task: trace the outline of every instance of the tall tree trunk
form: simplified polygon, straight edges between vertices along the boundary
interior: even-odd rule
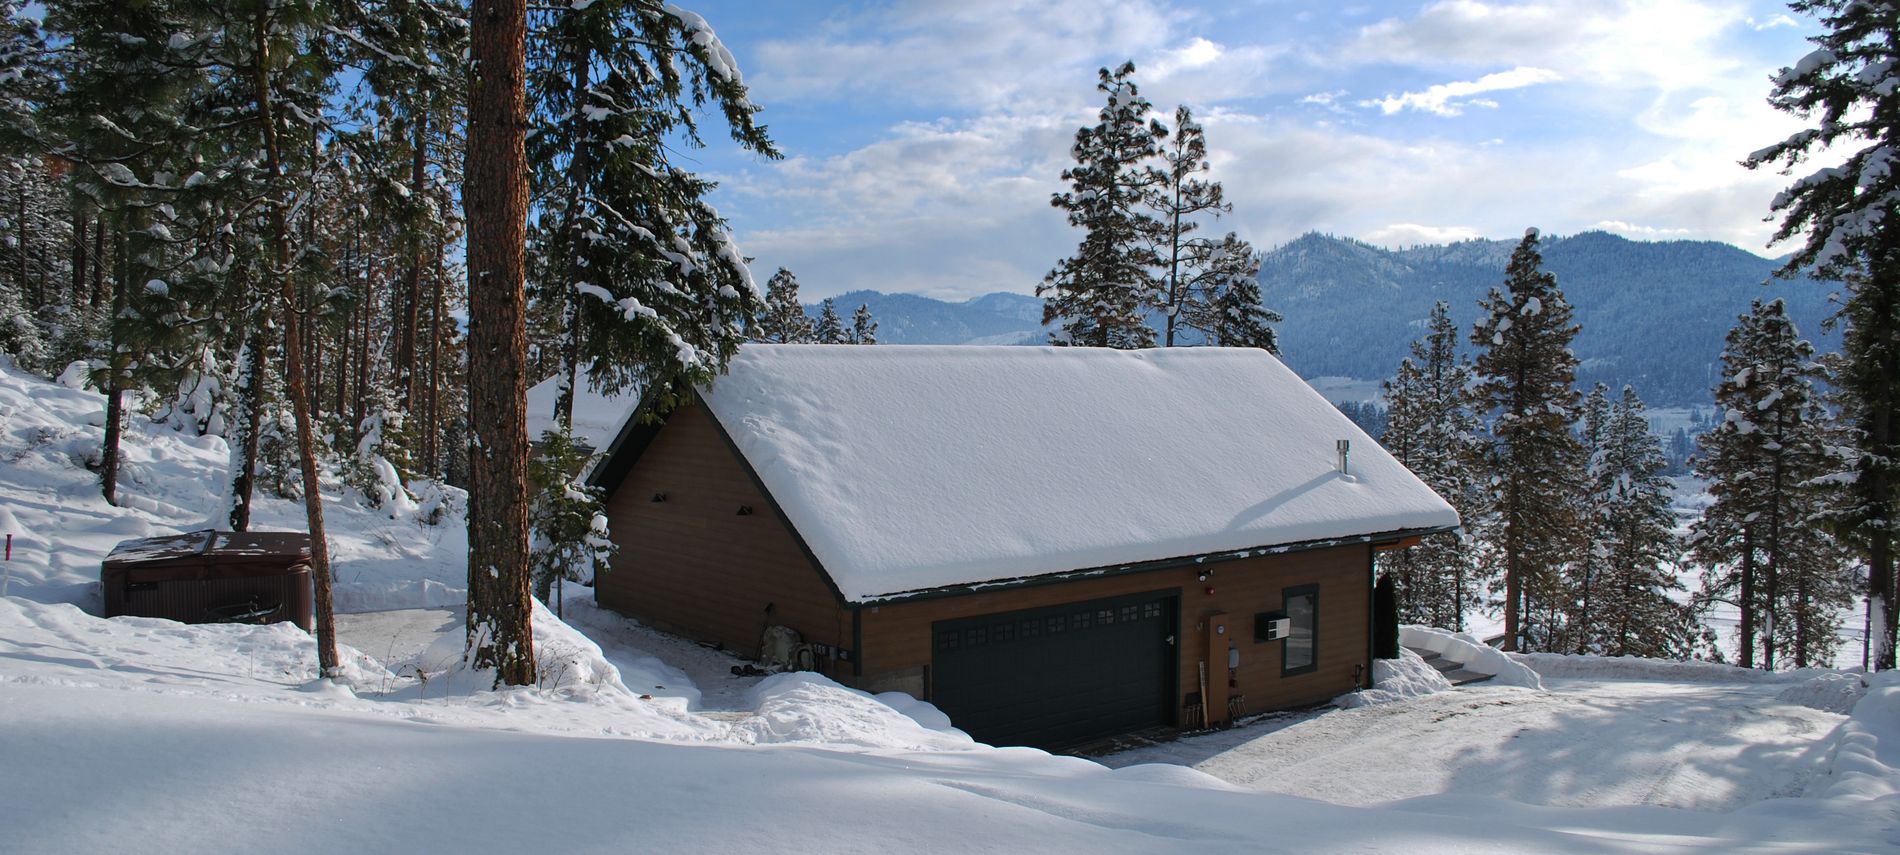
[[[233,424],[238,433],[231,446],[229,525],[233,531],[247,531],[250,524],[261,419],[264,366],[266,355],[262,317],[252,317],[250,326],[252,331],[240,352],[239,379]]]
[[[1895,498],[1890,466],[1895,449],[1894,410],[1900,403],[1895,400],[1894,379],[1900,375],[1900,354],[1891,338],[1895,332],[1891,326],[1860,331],[1864,337],[1884,336],[1889,339],[1865,345],[1872,350],[1879,372],[1870,381],[1874,388],[1863,389],[1865,448],[1873,459],[1862,464],[1861,479],[1866,483],[1861,499],[1872,507],[1871,518],[1865,523],[1869,540],[1869,610],[1878,604],[1878,621],[1869,627],[1874,636],[1874,670],[1892,670],[1895,666],[1895,569],[1892,547]],[[1873,324],[1892,325],[1900,295],[1900,281],[1890,281],[1900,270],[1894,259],[1900,250],[1886,249],[1879,269],[1887,275],[1873,275],[1866,284],[1874,310],[1866,316],[1876,319]]]
[[[86,273],[88,261],[88,227],[89,219],[86,215],[79,194],[74,193],[72,203],[71,288],[69,298],[75,304],[86,292]]]
[[[17,217],[16,221],[18,231],[16,248],[18,293],[24,298],[32,298],[34,306],[45,305],[45,296],[40,289],[29,289],[29,259],[30,235],[28,225],[27,188],[30,172],[26,164],[22,163],[19,181],[16,185]]]
[[[104,213],[100,212],[95,218],[93,232],[92,267],[91,272],[92,282],[90,304],[95,309],[103,307],[110,297],[105,283],[104,264],[106,256],[104,243],[106,231]]]
[[[1756,579],[1754,531],[1752,527],[1744,527],[1743,534],[1739,603],[1740,621],[1738,629],[1739,641],[1738,664],[1746,668],[1756,668],[1756,646],[1758,599],[1756,589]]]
[[[117,269],[113,278],[111,317],[107,318],[108,345],[104,439],[101,464],[102,495],[109,504],[117,505],[117,483],[121,457],[120,451],[123,423],[124,372],[131,358],[123,342],[119,315],[125,311],[127,298],[126,279],[131,275],[127,267],[124,236],[122,231],[117,237]]]
[[[577,379],[580,312],[579,303],[581,296],[577,286],[580,270],[577,248],[581,242],[579,208],[584,186],[591,169],[591,147],[583,141],[569,160],[567,196],[561,231],[566,266],[562,292],[565,300],[558,369],[559,385],[554,414],[557,423],[563,432],[571,431],[573,406]],[[582,39],[569,61],[577,110],[589,87],[591,51]]]
[[[425,260],[424,241],[419,224],[412,224],[409,240],[410,257],[404,275],[401,328],[397,358],[399,405],[403,412],[408,413],[418,396],[416,369],[417,354],[418,316],[421,299],[421,277]],[[413,136],[410,184],[411,200],[419,203],[424,197],[428,147],[427,137],[428,117],[427,112],[417,115]]]
[[[440,429],[440,386],[442,378],[441,354],[442,346],[442,318],[445,310],[444,287],[447,274],[443,267],[444,248],[442,240],[437,240],[435,268],[431,276],[432,292],[429,332],[429,342],[426,426],[424,445],[428,470],[433,477],[444,477],[439,445]]]
[[[289,273],[291,261],[290,237],[282,192],[283,164],[269,77],[272,60],[264,15],[253,17],[254,58],[253,81],[258,120],[263,139],[268,199],[268,216],[274,263],[267,266],[269,277],[276,280],[282,301],[287,395],[291,399],[296,431],[305,508],[311,543],[316,638],[320,671],[324,677],[337,677],[338,663],[332,607],[332,584],[319,477],[315,457],[315,445],[303,359],[304,307],[298,297],[297,289]]]
[[[535,682],[528,555],[524,260],[528,195],[524,137],[526,118],[524,83],[526,16],[525,0],[475,0],[472,10],[471,83],[464,194],[469,276],[469,405],[474,441],[470,456],[468,644],[475,668],[495,668],[499,683],[526,685]]]
[[[1783,462],[1777,454],[1771,471],[1769,515],[1763,585],[1763,669],[1773,671],[1776,667],[1776,636],[1778,631],[1779,567],[1782,554],[1780,511],[1783,498],[1782,485],[1784,477]]]
[[[1502,649],[1507,652],[1520,651],[1521,618],[1519,609],[1523,590],[1521,571],[1521,547],[1517,542],[1520,529],[1517,495],[1515,484],[1507,484],[1505,507],[1505,569],[1504,636]]]

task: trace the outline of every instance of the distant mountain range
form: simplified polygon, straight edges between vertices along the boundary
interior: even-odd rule
[[[1726,333],[1753,299],[1784,298],[1803,335],[1825,350],[1836,346],[1838,335],[1823,335],[1819,323],[1831,313],[1829,295],[1840,288],[1836,283],[1771,278],[1778,263],[1726,244],[1695,241],[1637,242],[1599,231],[1546,239],[1542,245],[1546,270],[1556,274],[1582,328],[1573,348],[1581,361],[1579,383],[1631,384],[1653,406],[1707,403]],[[1471,241],[1390,251],[1345,238],[1310,233],[1265,254],[1260,275],[1263,301],[1287,317],[1279,327],[1284,360],[1304,377],[1342,377],[1376,381],[1390,375],[1418,336],[1434,301],[1447,300],[1454,320],[1467,330],[1478,316],[1477,301],[1500,282],[1515,241]],[[1002,291],[955,303],[915,295],[857,291],[835,298],[845,318],[860,303],[867,304],[879,323],[879,340],[889,343],[1008,344],[1045,342],[1039,298]]]

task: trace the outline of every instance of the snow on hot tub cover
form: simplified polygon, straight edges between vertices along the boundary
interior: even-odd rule
[[[1456,511],[1275,358],[1256,348],[1177,348],[1136,351],[1047,347],[787,345],[748,344],[702,397],[848,601],[861,602],[932,589],[1278,545],[1457,525]],[[1349,475],[1336,472],[1338,439],[1351,439]]]

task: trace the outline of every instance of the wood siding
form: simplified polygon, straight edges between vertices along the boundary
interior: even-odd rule
[[[1227,649],[1214,638],[1207,615],[1219,614],[1240,657],[1236,691],[1244,696],[1243,713],[1248,714],[1322,702],[1356,687],[1355,681],[1367,678],[1371,665],[1369,630],[1371,591],[1370,546],[1354,545],[1176,569],[1130,574],[862,608],[863,672],[868,681],[880,674],[929,665],[932,655],[932,624],[936,621],[1153,591],[1179,590],[1181,607],[1176,706],[1199,686],[1199,663],[1210,658],[1210,683],[1223,679],[1227,665],[1210,651]],[[1255,642],[1254,614],[1282,610],[1284,589],[1305,585],[1319,586],[1317,668],[1310,673],[1282,677],[1281,641]],[[1220,692],[1209,686],[1216,705],[1208,713],[1216,723],[1227,717]],[[1198,578],[1202,568],[1212,572],[1204,582]]]
[[[598,579],[596,595],[599,603],[657,628],[701,641],[717,643],[746,657],[758,656],[763,628],[774,623],[798,630],[805,641],[851,648],[852,618],[765,495],[702,404],[677,407],[606,504],[613,538],[619,547],[610,570]],[[851,675],[850,664],[820,661],[820,670],[840,678]]]

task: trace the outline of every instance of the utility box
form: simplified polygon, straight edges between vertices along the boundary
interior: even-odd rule
[[[1280,612],[1256,613],[1255,622],[1255,635],[1256,641],[1268,641],[1285,639],[1290,632],[1291,619]]]
[[[295,532],[226,532],[206,530],[183,534],[121,542],[103,561],[100,575],[106,617],[135,616],[162,618],[188,623],[237,622],[263,624],[289,620],[308,632],[312,627],[313,600],[309,535]]]

